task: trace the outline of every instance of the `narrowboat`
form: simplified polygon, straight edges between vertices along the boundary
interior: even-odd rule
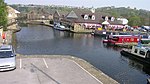
[[[58,24],[54,24],[54,27],[53,28],[57,30],[66,31],[64,30],[68,30],[70,29],[65,27],[65,26]]]
[[[104,37],[108,36],[109,35],[129,35],[129,33],[125,32],[112,31],[100,30],[102,31],[98,30],[96,30],[91,34],[94,35]]]
[[[148,47],[134,46],[132,46],[132,49],[124,49],[120,51],[121,55],[125,56],[132,57],[140,61],[145,63],[150,64],[150,48]]]
[[[111,44],[116,45],[122,45],[126,44],[127,45],[132,43],[133,45],[134,43],[137,44],[139,40],[138,37],[139,36],[127,35],[110,35],[108,36],[107,37],[107,38],[103,40],[103,43]]]

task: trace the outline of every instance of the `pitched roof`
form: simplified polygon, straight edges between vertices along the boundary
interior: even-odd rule
[[[66,17],[68,18],[66,19],[72,18],[77,19],[78,17],[74,11],[71,11]]]
[[[90,10],[80,9],[75,9],[71,11],[65,18],[65,20],[72,21],[72,22],[85,23],[100,23],[101,19],[102,20],[101,16],[102,17],[101,13],[95,12],[96,13],[92,13]],[[89,16],[88,17],[88,19],[85,19],[84,16],[85,15]],[[93,21],[92,16],[96,16],[95,17]],[[68,19],[68,17],[69,17],[69,18]]]
[[[56,10],[53,14],[54,15],[58,15],[56,16],[60,18],[67,17],[65,16],[69,13],[65,11]]]
[[[20,13],[19,11],[15,9],[10,6],[7,6],[8,11],[7,9],[8,12],[12,12],[12,11],[17,14],[21,14]]]
[[[100,23],[100,24],[105,21],[102,17],[103,16],[108,16],[108,17],[112,16],[106,13],[102,13],[98,11],[95,11],[95,13],[93,13],[89,10],[81,9],[75,9],[73,10],[69,13],[68,13],[64,19],[62,20],[66,21],[80,23],[92,23],[96,24]],[[108,20],[108,24],[109,23],[113,25],[118,25],[122,24],[122,22],[117,20],[112,21]],[[88,17],[88,19],[85,19],[84,16],[87,15]],[[90,18],[94,15],[95,17],[95,19]]]

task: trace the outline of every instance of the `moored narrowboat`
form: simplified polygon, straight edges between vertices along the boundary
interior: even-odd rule
[[[110,35],[105,39],[104,38],[103,43],[106,43],[116,45],[122,45],[126,44],[127,45],[133,43],[133,44],[137,44],[139,40],[138,37],[139,36],[127,35]]]
[[[150,48],[148,47],[134,46],[132,46],[132,49],[124,49],[120,51],[121,55],[128,56],[128,57],[132,57],[140,61],[145,63],[150,64]]]

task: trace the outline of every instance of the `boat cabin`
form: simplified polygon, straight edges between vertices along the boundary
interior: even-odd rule
[[[143,47],[133,46],[131,52],[133,54],[143,58],[150,58],[150,48],[148,47]]]

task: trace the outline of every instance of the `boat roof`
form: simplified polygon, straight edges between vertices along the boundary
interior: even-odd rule
[[[138,36],[112,36],[114,39],[115,37],[122,38],[138,38]]]
[[[136,35],[111,35],[114,36],[119,37],[123,37],[134,36],[138,36]]]
[[[136,46],[136,48],[144,49],[150,51],[150,47],[148,47],[140,46],[142,47]]]

